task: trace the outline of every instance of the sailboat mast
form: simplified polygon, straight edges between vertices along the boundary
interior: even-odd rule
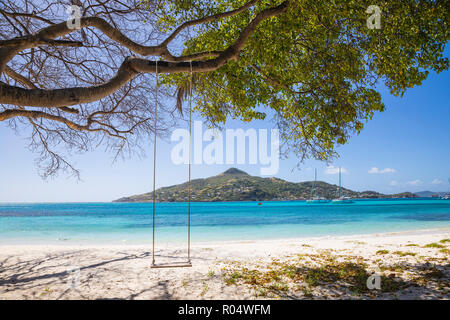
[[[317,169],[315,169],[314,182],[314,196],[317,197]]]
[[[342,196],[341,185],[341,167],[339,167],[339,198],[343,197]]]

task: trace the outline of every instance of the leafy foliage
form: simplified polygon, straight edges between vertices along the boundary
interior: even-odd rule
[[[449,69],[449,61],[443,54],[449,35],[448,0],[431,0],[377,1],[381,14],[381,29],[373,30],[367,27],[369,0],[143,0],[125,1],[107,0],[63,1],[41,0],[1,1],[0,13],[0,121],[13,129],[30,128],[30,147],[41,156],[36,161],[43,177],[53,176],[63,169],[78,175],[78,170],[65,158],[66,154],[90,151],[102,145],[119,157],[140,152],[143,145],[155,131],[155,114],[150,106],[160,96],[156,126],[160,135],[167,133],[178,119],[174,116],[172,102],[182,111],[182,103],[194,93],[197,111],[214,126],[222,126],[230,117],[247,121],[274,118],[280,130],[285,154],[293,151],[302,160],[311,157],[327,161],[336,155],[336,147],[347,142],[353,134],[358,134],[372,117],[385,109],[378,88],[383,84],[395,95],[403,95],[407,89],[421,84],[431,71],[438,72]],[[75,3],[82,7],[81,29],[68,28],[66,7]],[[156,79],[152,73],[164,74],[156,95]],[[155,59],[161,60],[158,68]]]
[[[223,125],[229,117],[247,121],[266,118],[267,114],[274,113],[285,144],[285,151],[296,151],[301,159],[312,157],[323,160],[335,157],[335,145],[344,144],[354,134],[360,133],[365,123],[373,117],[376,112],[384,111],[385,107],[377,90],[377,84],[385,84],[394,95],[403,95],[407,89],[419,85],[427,78],[429,71],[439,72],[448,69],[449,61],[443,54],[445,45],[449,38],[448,23],[449,14],[444,1],[379,1],[382,29],[369,30],[366,22],[369,15],[366,10],[373,1],[359,0],[328,1],[306,0],[292,0],[285,14],[262,22],[249,40],[239,59],[229,63],[216,71],[197,75],[195,83],[197,110],[214,125]],[[185,42],[184,54],[207,51],[224,50],[232,44],[255,14],[265,8],[277,5],[283,1],[264,0],[257,2],[255,7],[240,14],[205,24],[194,31],[196,36]],[[213,6],[202,1],[166,1],[160,24],[167,31],[186,20],[237,8],[245,4],[245,0],[216,0]],[[165,83],[184,87],[188,76],[179,74],[165,77]]]

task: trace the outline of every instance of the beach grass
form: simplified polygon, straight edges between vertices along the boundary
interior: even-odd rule
[[[275,297],[281,297],[286,296],[288,292],[295,295],[300,293],[306,298],[311,297],[315,287],[332,286],[345,287],[348,292],[356,296],[365,295],[373,298],[377,293],[367,287],[367,279],[373,274],[373,270],[369,270],[367,265],[360,257],[354,256],[337,256],[326,254],[313,254],[311,255],[303,255],[297,259],[290,259],[282,261],[278,259],[274,259],[271,263],[258,265],[257,268],[250,268],[243,266],[231,265],[224,269],[223,280],[228,285],[246,285],[251,287],[254,291],[256,297],[266,296]],[[380,274],[383,293],[397,291],[405,287],[406,283],[401,278],[389,277]],[[398,271],[398,267],[393,269]]]
[[[445,246],[437,243],[432,243],[425,245],[424,248],[445,248]]]
[[[409,252],[400,251],[396,251],[393,253],[403,257],[406,256],[415,256],[416,254],[417,253]]]

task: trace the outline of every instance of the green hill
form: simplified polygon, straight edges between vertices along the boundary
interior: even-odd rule
[[[281,200],[300,200],[310,198],[314,183],[313,181],[295,183],[276,178],[263,178],[249,175],[243,171],[235,168],[232,168],[220,174],[206,179],[196,179],[191,181],[191,189],[192,201],[210,202],[217,201],[258,201]],[[181,184],[157,189],[156,194],[157,201],[162,202],[183,202],[188,200],[188,182]],[[383,198],[406,197],[416,197],[411,193],[407,193],[392,195],[385,195],[372,191],[356,192],[348,189],[342,188],[343,195],[355,198]],[[326,183],[318,180],[317,184],[318,194],[329,199],[335,198],[337,193],[337,186]],[[153,198],[153,192],[143,194],[130,196],[114,200],[114,202],[150,202]]]

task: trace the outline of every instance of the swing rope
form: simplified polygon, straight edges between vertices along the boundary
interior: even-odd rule
[[[190,224],[191,202],[191,148],[192,116],[192,88],[193,80],[192,61],[190,61],[190,87],[189,110],[189,152],[188,175],[188,247],[187,264],[159,265],[155,265],[155,220],[156,192],[156,149],[157,135],[156,131],[157,121],[158,92],[159,83],[158,72],[158,62],[156,59],[156,68],[155,72],[156,76],[155,97],[154,126],[154,153],[153,160],[154,164],[153,169],[153,230],[152,253],[152,268],[159,268],[182,267],[191,267],[190,250]]]
[[[188,263],[190,263],[190,225],[191,203],[191,142],[192,138],[191,137],[192,127],[191,122],[192,124],[192,92],[193,88],[192,87],[193,81],[192,76],[193,78],[192,65],[192,60],[190,60],[190,86],[189,109],[189,152],[188,175],[188,259]]]
[[[153,169],[153,224],[152,222],[153,227],[153,231],[152,252],[152,265],[155,265],[155,254],[154,256],[155,248],[155,214],[156,192],[156,150],[157,150],[156,146],[157,138],[156,140],[157,135],[156,131],[157,125],[157,116],[158,94],[158,87],[159,83],[158,74],[158,60],[156,60],[156,68],[155,73],[156,77],[155,96],[154,122],[154,155],[153,160],[154,164]]]

